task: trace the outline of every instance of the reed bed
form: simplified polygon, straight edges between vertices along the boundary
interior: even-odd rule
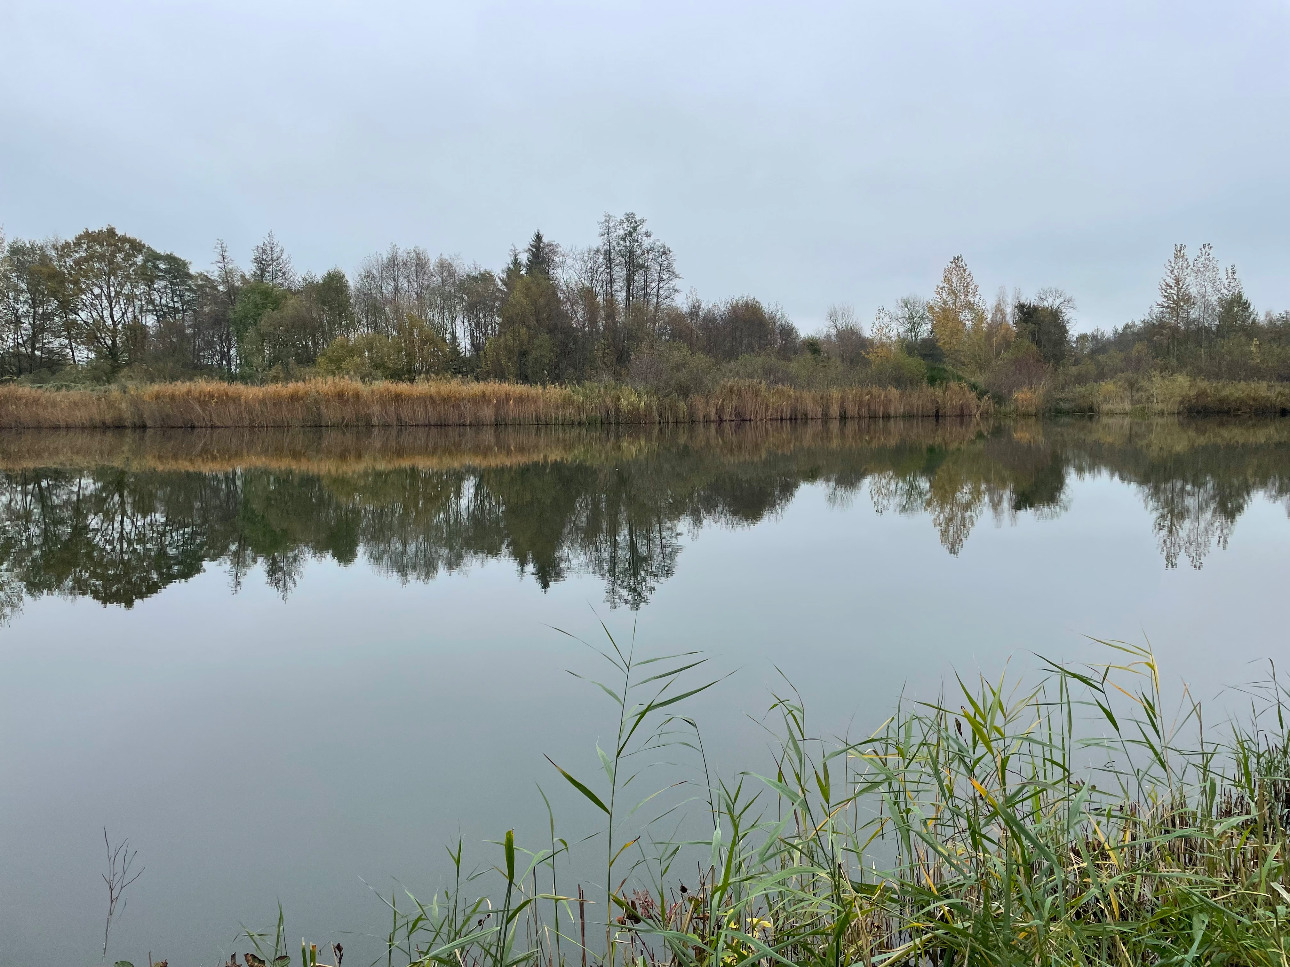
[[[1212,722],[1186,694],[1174,713],[1166,712],[1156,661],[1148,650],[1108,642],[1117,657],[1102,666],[1057,666],[1038,685],[961,680],[952,695],[927,704],[903,705],[878,731],[860,741],[823,740],[807,732],[805,708],[793,692],[775,701],[775,751],[768,767],[720,779],[709,773],[698,728],[682,707],[714,683],[699,679],[703,659],[685,654],[641,661],[630,647],[606,650],[610,676],[599,684],[616,721],[597,748],[604,774],[575,776],[556,765],[552,780],[601,819],[598,828],[562,830],[553,811],[549,842],[527,851],[506,831],[473,875],[455,849],[449,888],[428,902],[392,895],[388,962],[459,967],[581,964],[687,967],[801,965],[1284,965],[1290,958],[1290,779],[1283,689],[1274,681],[1241,694],[1251,713],[1236,721]],[[699,777],[649,788],[693,790],[692,805],[707,817],[699,836],[683,839],[658,834],[665,824],[643,820],[641,778],[649,755],[675,762],[689,754]],[[590,842],[603,856],[600,882],[569,887],[561,876],[572,847]],[[676,807],[659,807],[671,829]]]
[[[1290,415],[1290,384],[1260,382],[1212,381],[1181,375],[1169,376],[1158,375],[1132,381],[1124,378],[1089,384],[1049,394],[1042,407],[1049,411],[1103,415],[1147,414],[1151,415],[1282,416]],[[1016,406],[1018,413],[1035,412],[1036,406],[1022,402]]]
[[[92,390],[52,390],[15,386],[0,387],[0,429],[213,428],[334,427],[669,424],[913,417],[976,418],[989,414],[991,404],[961,384],[903,390],[875,386],[821,391],[801,390],[747,381],[725,383],[712,394],[685,399],[656,397],[617,385],[539,386],[490,382],[365,383],[333,379],[256,386],[211,382],[192,382]]]

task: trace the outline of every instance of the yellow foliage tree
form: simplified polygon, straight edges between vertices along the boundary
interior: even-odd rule
[[[946,267],[928,308],[932,321],[933,335],[952,366],[963,370],[968,362],[968,339],[970,333],[984,331],[986,324],[986,309],[977,284],[961,255],[956,255]]]

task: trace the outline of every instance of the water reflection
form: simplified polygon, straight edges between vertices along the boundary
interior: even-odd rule
[[[1225,548],[1236,522],[1256,494],[1284,501],[1290,513],[1290,423],[1201,424],[1112,422],[982,426],[909,422],[874,425],[756,426],[600,433],[550,430],[330,432],[80,433],[7,435],[0,463],[0,617],[39,595],[82,597],[127,607],[214,564],[226,570],[234,593],[257,566],[280,595],[289,596],[311,559],[329,558],[347,566],[360,558],[402,581],[422,581],[502,558],[546,588],[573,573],[595,574],[604,582],[607,602],[638,609],[676,571],[683,535],[707,526],[736,527],[756,523],[784,509],[803,484],[824,484],[833,503],[847,505],[867,494],[877,512],[927,516],[943,548],[957,556],[984,515],[1005,524],[1025,515],[1056,517],[1070,508],[1070,480],[1105,474],[1140,491],[1166,567],[1200,566],[1215,547]]]

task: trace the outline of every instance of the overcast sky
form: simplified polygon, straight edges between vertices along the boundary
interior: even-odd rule
[[[829,303],[851,302],[864,318],[910,291],[929,294],[948,258],[962,252],[988,298],[1000,284],[1029,290],[1057,284],[1076,296],[1080,328],[1115,325],[1144,313],[1173,242],[1213,242],[1220,260],[1237,263],[1256,307],[1290,308],[1290,0],[807,3],[375,2],[4,0],[0,4],[0,222],[10,237],[68,236],[107,223],[206,267],[215,238],[225,238],[242,261],[265,231],[274,229],[301,269],[354,268],[363,256],[394,241],[497,266],[538,227],[561,244],[589,244],[601,212],[635,210],[676,253],[685,281],[708,300],[746,293],[781,304],[805,330],[818,326]]]

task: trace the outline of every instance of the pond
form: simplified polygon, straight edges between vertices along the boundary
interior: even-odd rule
[[[373,891],[431,895],[450,872],[444,846],[461,838],[479,863],[507,829],[537,844],[549,834],[540,783],[573,836],[585,814],[544,756],[578,773],[595,769],[595,744],[615,727],[607,699],[568,671],[591,674],[607,633],[648,653],[700,650],[722,682],[690,703],[711,757],[732,770],[765,767],[767,739],[757,722],[787,678],[804,696],[818,734],[869,732],[901,698],[933,698],[958,675],[1033,669],[1036,654],[1071,662],[1105,657],[1094,637],[1152,644],[1167,676],[1203,698],[1240,706],[1239,684],[1262,676],[1284,652],[1290,548],[1290,422],[1201,423],[1106,421],[996,425],[919,422],[602,431],[553,429],[5,434],[0,448],[0,965],[98,963],[107,908],[105,841],[128,839],[142,873],[113,917],[107,958],[223,964],[241,928],[264,929],[284,910],[289,935],[344,942],[347,964],[382,962],[387,915]]]

